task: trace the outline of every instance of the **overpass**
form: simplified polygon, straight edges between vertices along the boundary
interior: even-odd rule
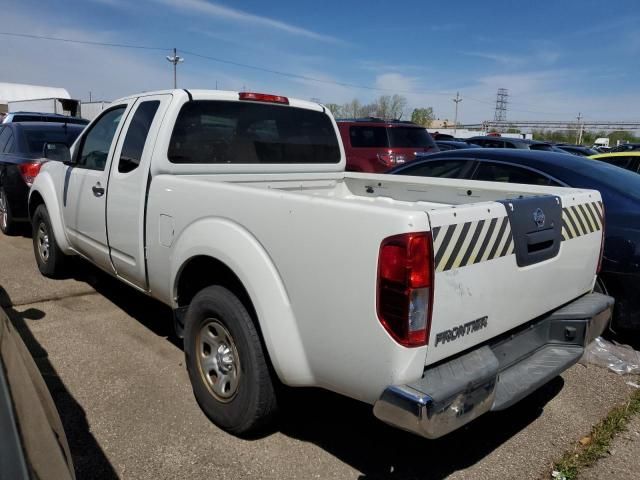
[[[480,123],[459,125],[458,128],[479,129],[488,130],[492,129],[501,130],[505,130],[510,128],[531,129],[570,130],[600,130],[609,131],[632,130],[640,130],[640,121],[583,121],[579,122],[573,121],[519,121],[515,120],[502,122],[490,121],[485,121]]]

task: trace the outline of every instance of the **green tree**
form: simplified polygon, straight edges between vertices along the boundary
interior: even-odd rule
[[[432,106],[427,108],[415,108],[411,115],[411,121],[426,128],[430,127],[435,117]]]

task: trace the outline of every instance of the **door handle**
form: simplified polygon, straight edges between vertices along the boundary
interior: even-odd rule
[[[100,197],[104,194],[105,190],[101,185],[100,182],[97,182],[92,188],[92,189],[94,196],[99,197]]]

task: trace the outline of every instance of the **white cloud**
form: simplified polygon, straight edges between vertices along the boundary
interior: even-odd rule
[[[287,33],[320,41],[334,43],[342,43],[339,39],[326,35],[321,34],[289,23],[263,16],[257,15],[240,10],[224,6],[204,0],[152,0],[158,3],[171,7],[183,12],[187,10],[191,13],[201,15],[203,14],[215,18],[233,21],[278,30]]]

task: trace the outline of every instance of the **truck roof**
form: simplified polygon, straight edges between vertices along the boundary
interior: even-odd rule
[[[195,100],[211,100],[234,101],[240,101],[239,95],[246,92],[219,90],[209,89],[174,89],[170,90],[163,90],[139,93],[118,99],[111,103],[115,103],[125,101],[136,98],[147,96],[167,94],[176,95],[186,95]],[[327,111],[326,107],[318,103],[290,97],[287,97],[289,106],[325,112]]]

